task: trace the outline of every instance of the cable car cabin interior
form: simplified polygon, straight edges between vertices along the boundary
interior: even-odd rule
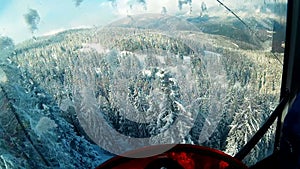
[[[300,97],[299,93],[300,81],[300,0],[258,0],[250,1],[218,0],[212,1],[204,0],[200,3],[189,0],[167,1],[160,2],[151,0],[139,1],[104,0],[95,2],[82,0],[64,1],[58,7],[56,3],[31,1],[24,2],[13,0],[0,2],[0,163],[0,169],[21,168],[82,168],[115,169],[259,169],[267,168],[290,169],[300,169]]]

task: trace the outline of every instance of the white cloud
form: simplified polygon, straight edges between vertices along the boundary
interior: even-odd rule
[[[199,1],[193,0],[191,8],[190,8],[189,4],[184,4],[181,11],[179,10],[178,5],[178,0],[146,0],[147,11],[144,9],[144,5],[140,3],[136,0],[115,0],[116,6],[114,13],[120,16],[132,15],[136,14],[147,13],[160,13],[163,7],[165,7],[170,15],[190,13],[190,9],[192,9],[191,15],[200,15],[201,5],[203,1],[207,5],[208,9],[212,7],[217,7],[219,11],[213,11],[217,13],[210,13],[213,15],[220,15],[220,13],[223,13],[227,10],[219,4],[216,0],[203,0]],[[235,11],[245,11],[245,9],[250,10],[249,8],[256,8],[260,6],[264,5],[264,1],[260,0],[245,1],[233,0],[221,0],[224,4]],[[111,2],[104,2],[102,3],[111,7]],[[274,2],[276,0],[269,0],[270,2]],[[287,1],[283,0],[281,1]]]
[[[204,2],[207,4],[208,8],[211,6],[214,6],[218,4],[217,2],[212,0],[208,0],[193,2],[191,7],[187,4],[183,5],[182,10],[179,10],[178,5],[178,0],[146,0],[146,10],[144,4],[140,3],[139,3],[135,0],[116,0],[115,3],[116,5],[113,9],[111,2],[103,2],[102,5],[107,7],[111,7],[115,15],[120,16],[132,15],[146,13],[161,13],[163,6],[167,9],[168,14],[172,15],[181,14],[190,14],[190,10],[192,9],[192,11],[191,15],[199,15],[200,13],[201,3]]]
[[[53,30],[52,30],[48,32],[46,32],[40,35],[43,36],[47,36],[54,35],[58,33],[62,32],[66,30],[66,28],[61,28]]]

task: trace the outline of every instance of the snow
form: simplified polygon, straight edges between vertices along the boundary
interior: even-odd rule
[[[0,83],[6,83],[8,80],[5,72],[0,68]]]
[[[82,52],[88,52],[92,50],[94,50],[98,52],[99,53],[108,53],[109,51],[109,50],[99,44],[95,43],[84,43],[82,44],[83,48],[79,50]]]
[[[143,70],[142,74],[143,72],[143,75],[149,76],[147,77],[151,77],[152,72],[150,71],[152,70]]]
[[[156,74],[156,76],[161,77],[159,78],[163,78],[164,77],[164,73],[163,73],[160,71],[159,70]]]
[[[190,56],[183,56],[184,63],[186,64],[190,64],[191,58]]]
[[[77,118],[72,119],[72,123],[68,122],[71,115],[61,111],[50,95],[34,83],[30,83],[31,78],[28,74],[24,74],[20,71],[21,67],[17,68],[15,65],[3,66],[0,69],[1,73],[6,72],[6,80],[12,83],[9,85],[2,85],[0,92],[0,109],[5,111],[0,111],[0,122],[1,126],[0,133],[2,137],[3,131],[8,139],[1,137],[0,142],[0,167],[13,168],[33,168],[48,168],[46,162],[53,167],[50,168],[94,168],[105,160],[112,158],[96,145],[91,143],[84,139],[80,133],[73,130]],[[6,150],[6,147],[9,147],[11,143],[10,139],[14,140],[14,144],[19,146],[18,147]],[[20,151],[32,158],[26,159],[19,156]],[[43,161],[41,157],[45,159]]]
[[[174,78],[169,78],[170,81],[175,82],[176,82],[176,79]]]
[[[98,59],[105,55],[109,65],[107,69],[111,68],[112,77],[109,77],[107,84],[101,81],[96,81],[95,85],[93,81],[86,87],[77,88],[80,91],[80,97],[71,96],[85,104],[78,104],[76,108],[80,110],[86,109],[86,111],[95,112],[92,108],[98,110],[101,104],[106,104],[105,99],[109,100],[113,104],[119,105],[118,98],[120,101],[120,108],[120,114],[135,111],[134,106],[130,106],[127,101],[127,89],[126,85],[136,85],[144,85],[144,83],[137,84],[134,78],[128,79],[117,77],[114,70],[121,69],[119,75],[128,73],[128,76],[137,75],[141,73],[145,76],[151,77],[154,73],[153,68],[143,67],[147,57],[154,57],[159,63],[154,66],[156,71],[154,81],[149,82],[151,97],[146,95],[148,89],[142,89],[141,96],[146,98],[147,103],[154,103],[152,109],[153,109],[151,117],[155,118],[160,117],[167,123],[162,130],[167,130],[169,125],[172,126],[176,121],[171,113],[164,117],[154,113],[163,107],[159,104],[162,100],[163,92],[159,85],[159,82],[165,82],[166,79],[158,79],[168,77],[172,84],[178,85],[178,91],[171,90],[170,94],[171,96],[180,95],[179,99],[172,102],[172,104],[176,104],[180,113],[183,113],[177,116],[185,118],[177,118],[181,120],[179,127],[180,133],[175,137],[179,136],[183,138],[186,135],[182,135],[182,131],[189,127],[184,121],[195,114],[201,114],[197,111],[207,111],[209,115],[203,113],[204,120],[202,121],[204,126],[198,134],[195,140],[199,138],[199,142],[206,141],[213,133],[219,133],[214,130],[223,123],[218,124],[221,120],[227,118],[226,115],[238,116],[234,110],[238,111],[242,108],[231,107],[233,106],[232,102],[235,102],[235,97],[228,101],[229,96],[232,94],[228,92],[233,92],[239,89],[246,89],[238,82],[229,85],[227,71],[228,68],[224,66],[223,55],[212,51],[204,51],[205,55],[201,59],[201,63],[203,60],[203,70],[202,68],[204,78],[202,80],[202,75],[197,80],[192,72],[191,57],[193,56],[183,56],[183,62],[178,56],[174,57],[174,63],[167,62],[167,57],[165,56],[159,55],[154,52],[145,54],[135,53],[128,51],[118,51],[117,49],[109,50],[97,43],[83,43],[82,46],[81,52],[87,52],[86,57],[88,59],[90,51],[95,51],[102,54]],[[56,138],[61,138],[61,142],[56,145],[56,139],[47,138],[45,144],[41,147],[41,151],[45,150],[50,146],[48,145],[55,147],[49,151],[59,150],[56,159],[59,159],[59,151],[63,152],[67,162],[68,161],[67,156],[75,157],[74,161],[87,158],[87,154],[81,153],[84,152],[90,152],[86,150],[96,151],[90,143],[82,136],[77,136],[78,133],[74,132],[72,128],[76,127],[76,115],[74,118],[69,109],[74,103],[69,99],[65,99],[66,89],[67,85],[71,86],[68,90],[74,90],[72,94],[76,93],[77,87],[73,87],[76,85],[81,86],[80,81],[65,81],[64,86],[52,86],[53,83],[44,82],[43,80],[32,77],[38,84],[44,85],[43,88],[51,93],[62,92],[59,90],[65,90],[58,102],[59,110],[55,111],[55,105],[47,104],[43,102],[48,102],[54,96],[44,92],[40,92],[35,95],[32,91],[26,89],[26,93],[16,94],[16,91],[8,91],[9,94],[13,93],[17,96],[11,98],[10,102],[21,100],[26,104],[24,97],[27,94],[35,100],[40,100],[40,102],[35,103],[36,107],[25,109],[19,107],[21,113],[32,121],[30,124],[31,129],[26,129],[32,133],[41,137],[50,135]],[[261,123],[261,119],[255,119],[248,121],[250,125],[237,124],[241,122],[247,122],[244,117],[243,120],[228,124],[229,126],[222,125],[222,127],[230,127],[233,134],[229,137],[227,147],[229,152],[237,152],[240,143],[230,143],[231,139],[241,138],[241,142],[247,141],[247,134],[250,135],[254,130],[258,128]],[[120,136],[118,141],[115,137],[109,137],[107,144],[111,147],[116,148],[116,142],[126,147],[119,147],[125,150],[131,147],[131,142],[135,141],[133,137],[126,137]],[[87,70],[92,70],[93,73],[100,74],[105,73],[103,69],[101,69],[101,65],[96,65],[98,60],[92,64],[90,64],[84,60],[82,66],[78,66],[79,71],[83,73]],[[117,60],[122,63],[122,59],[135,56],[141,63],[141,67],[136,67],[130,66],[121,68],[122,64],[115,64]],[[100,95],[99,96],[99,102],[95,96],[96,90],[95,86],[105,87],[109,86],[107,99]],[[8,81],[13,81],[13,77],[7,71],[3,71],[0,67],[0,84],[5,83]],[[35,64],[35,60],[29,60],[33,69],[27,70],[32,74],[39,74],[34,77],[40,77],[45,72],[40,72]],[[234,136],[236,129],[242,130],[244,126],[251,128],[250,133],[235,135]],[[104,133],[111,134],[120,134],[111,132],[109,126],[105,128],[101,128],[94,125],[95,129],[103,131],[100,135]],[[59,54],[53,54],[51,59],[58,62],[60,57],[65,57]],[[142,119],[134,113],[127,115],[129,119]],[[255,113],[255,107],[241,105],[245,108],[248,108]],[[58,64],[57,66],[48,67],[57,71],[61,70]],[[77,152],[75,154],[69,154],[70,151],[66,151],[65,147]],[[36,84],[36,83],[25,82],[29,88]],[[103,152],[97,150],[96,155],[105,156]],[[92,124],[98,124],[94,115],[90,120],[94,120]],[[68,78],[72,79],[72,69],[70,69],[70,74]],[[53,82],[56,79],[51,79],[51,75],[49,75],[49,81]],[[171,132],[170,136],[172,140],[176,139]],[[163,137],[158,139],[154,141],[159,142],[164,139]],[[78,151],[79,145],[83,147],[80,153]],[[70,148],[71,142],[75,142],[74,147]],[[228,114],[222,114],[228,107]],[[232,42],[232,44],[238,48],[238,44]],[[206,81],[209,81],[209,85],[205,86]],[[29,114],[31,110],[37,113]],[[98,156],[88,156],[94,159]],[[22,63],[18,68],[23,69]],[[26,123],[27,119],[21,119]],[[67,145],[64,147],[58,147],[61,145]],[[103,141],[105,139],[94,139]],[[247,117],[251,118],[250,113]],[[70,60],[74,58],[70,56]],[[129,61],[137,61],[133,59]],[[197,102],[197,106],[193,106]],[[243,49],[236,49],[237,51]],[[16,82],[11,84],[18,84]],[[2,153],[0,147],[0,154]],[[25,79],[30,77],[24,77]],[[105,111],[110,108],[106,108]],[[24,57],[27,58],[26,54]],[[169,98],[174,99],[174,97]],[[66,134],[61,134],[63,132]]]
[[[101,68],[95,68],[96,75],[97,74],[101,74],[102,72],[101,73]]]
[[[38,135],[40,137],[45,133],[50,131],[52,129],[57,127],[57,125],[54,120],[51,119],[47,117],[42,117],[39,121],[37,125],[35,127],[35,131]]]
[[[232,42],[232,43],[235,47],[239,48],[239,44],[238,46],[237,44]]]
[[[129,51],[121,51],[120,54],[122,57],[130,55],[133,55],[133,53]]]

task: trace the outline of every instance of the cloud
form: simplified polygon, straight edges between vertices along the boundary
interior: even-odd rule
[[[81,26],[77,26],[69,28],[60,28],[52,30],[49,31],[41,34],[41,36],[49,36],[57,34],[61,32],[63,32],[67,30],[74,29],[74,30],[77,29],[84,29],[93,28],[90,26],[83,25]]]
[[[206,2],[204,3],[209,7],[215,5],[217,5],[216,1],[208,0],[199,1],[185,0],[159,0],[161,1],[155,0],[108,0],[104,2],[102,2],[102,5],[106,4],[113,8],[113,13],[117,15],[118,16],[123,16],[139,14],[146,13],[161,13],[163,8],[163,7],[167,9],[168,14],[173,15],[183,15],[187,13],[191,15],[200,15],[202,2]],[[111,3],[106,3],[109,2]]]

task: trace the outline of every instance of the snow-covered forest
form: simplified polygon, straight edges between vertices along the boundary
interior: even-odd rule
[[[259,39],[250,31],[245,29],[241,38],[233,35],[238,32],[228,30],[221,34],[212,31],[212,27],[217,30],[219,20],[212,17],[212,24],[192,18],[186,20],[161,14],[144,14],[125,18],[102,28],[68,30],[54,35],[35,38],[15,45],[11,43],[1,56],[0,73],[0,168],[12,168],[19,166],[26,168],[93,168],[113,156],[107,150],[113,149],[117,152],[145,145],[145,141],[131,143],[137,138],[147,138],[146,145],[170,143],[182,143],[209,146],[226,152],[234,156],[254,134],[277,106],[279,99],[283,53],[271,53],[269,48],[272,40],[264,26],[271,22],[271,18],[253,22],[261,26],[259,33],[263,40]],[[249,166],[270,154],[273,149],[274,125],[244,161]],[[112,139],[109,127],[124,135],[119,139]],[[224,27],[231,25],[235,18],[230,18]],[[100,125],[102,116],[108,125]],[[115,146],[121,142],[124,147]]]

